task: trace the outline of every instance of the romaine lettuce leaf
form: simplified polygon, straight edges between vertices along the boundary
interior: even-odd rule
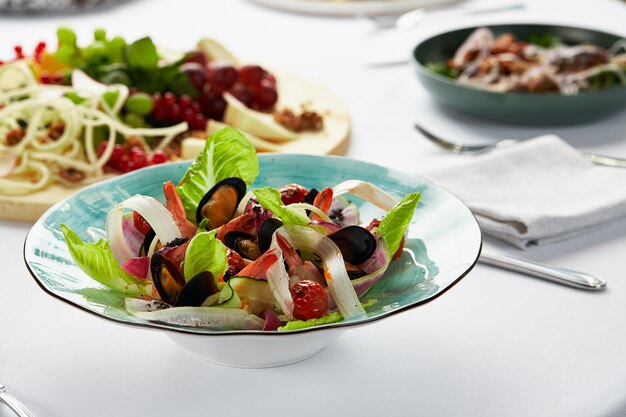
[[[340,321],[344,318],[340,312],[336,311],[325,315],[319,318],[312,319],[306,320],[293,320],[288,322],[283,326],[277,329],[279,331],[291,331],[316,326],[327,324],[335,323]]]
[[[186,250],[184,265],[183,267],[185,280],[189,281],[199,273],[207,271],[211,272],[215,279],[224,275],[228,267],[227,249],[225,245],[215,237],[215,233],[209,232],[203,232],[196,235],[190,242]]]
[[[421,197],[420,192],[415,192],[405,196],[400,203],[393,207],[383,219],[378,227],[378,229],[386,244],[390,255],[393,255],[398,249]]]
[[[284,205],[281,198],[281,193],[276,189],[268,187],[264,187],[253,190],[253,192],[259,203],[262,207],[270,211],[280,218],[284,225],[296,225],[305,226],[309,224],[310,220],[306,214],[302,211],[297,210]]]
[[[242,179],[246,184],[250,185],[259,173],[258,160],[255,149],[243,135],[233,128],[225,128],[212,135],[206,142],[204,149],[187,170],[176,189],[182,200],[188,220],[195,222],[195,214],[197,206],[204,195],[218,182],[227,178],[236,177]]]
[[[77,234],[64,224],[60,226],[71,255],[77,265],[82,270],[93,279],[105,286],[119,292],[133,296],[150,293],[150,285],[133,277],[122,269],[114,257],[109,246],[109,242],[103,239],[100,240],[96,243],[83,242]]]

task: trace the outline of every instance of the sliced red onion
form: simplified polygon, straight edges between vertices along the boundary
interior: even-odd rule
[[[383,276],[387,269],[389,264],[385,264],[382,268],[371,273],[367,275],[351,281],[353,287],[356,293],[361,297]],[[336,304],[331,294],[327,290],[329,304],[328,306],[329,310],[336,308]]]
[[[150,262],[150,258],[146,256],[144,257],[138,257],[129,259],[121,265],[121,266],[124,271],[137,278],[146,279],[148,275]]]
[[[365,311],[350,281],[341,252],[334,242],[327,237],[309,227],[295,226],[290,225],[279,228],[276,232],[281,234],[295,248],[315,253],[320,257],[324,268],[326,281],[328,288],[334,299],[341,314],[347,319],[360,318],[365,316]],[[271,247],[278,247],[275,235]],[[280,264],[283,270],[285,265]]]
[[[10,176],[18,165],[18,160],[17,156],[13,154],[8,152],[3,152],[5,153],[0,153],[0,178],[5,178]]]
[[[312,225],[321,227],[325,231],[327,235],[335,232],[341,229],[341,226],[331,222],[320,221],[318,220],[313,220],[310,224]]]
[[[136,195],[120,203],[111,210],[108,214],[106,224],[107,235],[113,255],[120,264],[124,264],[129,259],[136,257],[137,253],[130,247],[124,233],[123,223],[124,221],[124,209],[136,211],[141,215],[154,230],[157,238],[163,243],[168,243],[182,236],[176,223],[172,215],[162,203],[152,197]]]
[[[362,270],[368,274],[387,266],[391,262],[392,254],[390,254],[377,228],[375,228],[371,231],[377,242],[377,246],[372,256],[368,260],[357,266]]]
[[[276,314],[271,310],[265,310],[261,313],[261,317],[265,320],[262,330],[271,331],[276,330],[283,325],[283,323]]]
[[[347,180],[333,187],[333,192],[334,196],[338,196],[346,194],[350,194],[369,202],[386,211],[390,211],[399,201],[380,188],[371,183],[359,180]]]
[[[138,231],[134,224],[132,216],[125,216],[122,225],[123,233],[129,247],[137,257],[139,254],[139,252],[144,240],[145,240],[145,236]]]
[[[259,330],[263,329],[265,321],[262,319],[241,309],[231,308],[209,307],[172,307],[172,308],[150,311],[128,310],[132,315],[150,321],[185,326],[219,330]]]

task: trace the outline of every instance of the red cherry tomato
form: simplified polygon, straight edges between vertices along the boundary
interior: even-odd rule
[[[295,283],[290,290],[294,303],[294,307],[293,316],[298,319],[303,320],[307,320],[315,318],[319,318],[326,314],[328,307],[328,298],[325,290],[319,283],[308,280],[302,280]]]
[[[133,212],[133,223],[135,227],[141,234],[145,235],[150,231],[151,227],[145,219],[137,212]]]

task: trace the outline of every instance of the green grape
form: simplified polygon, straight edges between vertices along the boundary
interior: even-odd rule
[[[144,127],[145,123],[143,118],[137,115],[132,113],[127,113],[123,118],[123,122],[127,125],[133,128],[137,128]]]
[[[102,28],[97,28],[94,32],[94,39],[97,41],[106,41],[106,31]]]
[[[128,98],[125,104],[125,109],[129,112],[139,116],[146,116],[152,113],[153,107],[153,103],[152,98],[149,94],[143,93],[136,93]]]
[[[72,45],[72,46],[76,44],[77,37],[75,32],[71,29],[66,27],[59,27],[57,30],[57,37],[59,41],[60,44],[65,45]]]
[[[121,37],[117,36],[106,42],[107,51],[108,55],[111,59],[112,62],[118,62],[123,60],[123,52],[126,47],[126,41]]]

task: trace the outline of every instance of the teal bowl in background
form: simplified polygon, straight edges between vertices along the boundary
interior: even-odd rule
[[[108,211],[119,202],[135,194],[149,195],[162,200],[162,186],[167,180],[179,181],[190,162],[166,164],[147,168],[89,186],[51,208],[33,226],[25,241],[24,256],[27,267],[36,281],[45,292],[79,309],[120,324],[162,331],[178,343],[211,361],[225,365],[243,367],[262,367],[282,365],[303,359],[316,353],[348,328],[369,323],[433,300],[449,289],[473,268],[480,253],[482,241],[478,225],[470,210],[454,196],[425,180],[376,165],[340,157],[277,154],[259,156],[260,174],[253,186],[281,186],[293,182],[320,189],[350,179],[359,179],[372,182],[399,199],[410,192],[421,191],[422,198],[409,227],[405,249],[400,259],[392,263],[385,276],[370,289],[366,297],[378,300],[369,310],[366,318],[288,332],[238,331],[222,331],[150,322],[131,315],[125,309],[122,295],[103,288],[74,264],[58,226],[64,222],[86,241],[95,241],[104,236],[105,222]],[[354,200],[361,208],[361,221],[366,222],[385,213],[369,204]]]
[[[583,123],[604,117],[626,108],[626,87],[615,86],[600,90],[570,95],[563,95],[552,93],[501,93],[482,90],[474,87],[457,84],[454,80],[436,73],[426,67],[426,63],[445,61],[454,56],[457,49],[477,27],[472,27],[451,31],[433,36],[419,43],[413,50],[412,61],[419,80],[437,102],[471,115],[500,122],[529,125],[550,125]],[[508,32],[513,33],[519,40],[526,40],[532,35],[552,34],[568,44],[590,43],[607,48],[624,37],[604,32],[575,27],[543,24],[502,24],[500,25],[485,25],[497,35]]]

